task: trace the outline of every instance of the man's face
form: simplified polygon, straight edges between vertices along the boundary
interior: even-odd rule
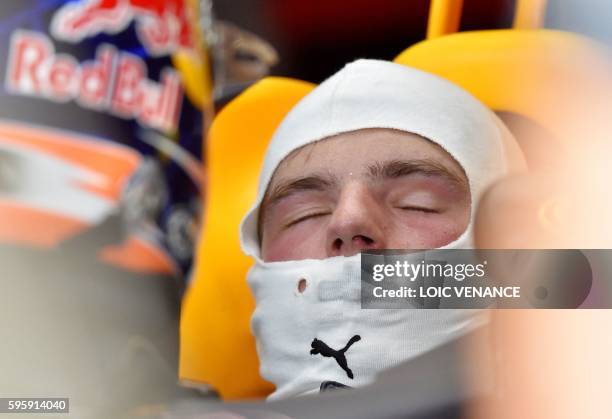
[[[289,155],[278,167],[271,181],[261,208],[260,228],[262,255],[264,261],[298,260],[311,258],[320,259],[335,256],[350,256],[367,249],[424,249],[441,247],[457,239],[468,226],[470,215],[470,193],[467,179],[460,165],[441,147],[416,135],[388,129],[366,129],[342,134],[305,146]]]

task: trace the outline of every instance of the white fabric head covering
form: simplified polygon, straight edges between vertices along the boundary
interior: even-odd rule
[[[472,202],[471,221],[463,236],[471,237],[474,214],[474,205],[488,186],[500,177],[509,172],[514,161],[521,167],[522,158],[514,138],[495,114],[463,89],[439,77],[403,65],[377,60],[358,60],[349,64],[321,84],[305,97],[290,111],[273,136],[266,153],[255,202],[241,223],[240,233],[241,247],[246,254],[260,258],[260,247],[257,226],[259,208],[274,172],[283,159],[293,151],[310,143],[342,133],[369,128],[389,128],[417,134],[441,146],[463,167],[469,182]]]

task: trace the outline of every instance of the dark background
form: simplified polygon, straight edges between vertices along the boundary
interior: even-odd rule
[[[430,0],[216,0],[213,5],[218,19],[230,21],[259,35],[270,42],[280,53],[281,61],[272,71],[274,75],[290,76],[314,82],[319,82],[334,73],[346,63],[358,58],[391,59],[409,46],[425,39]],[[545,22],[546,27],[564,29],[586,34],[607,43],[612,43],[612,2],[608,0],[549,0]],[[464,30],[511,28],[516,0],[465,0],[460,28]]]

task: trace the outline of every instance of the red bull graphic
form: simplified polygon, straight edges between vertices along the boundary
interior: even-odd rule
[[[101,33],[114,34],[124,31],[131,22],[135,22],[137,33],[142,43],[151,55],[161,55],[168,54],[180,47],[190,48],[192,44],[186,7],[183,0],[82,0],[66,4],[58,10],[51,23],[51,32],[54,37],[63,41],[77,42]]]
[[[79,64],[75,58],[67,54],[56,54],[50,39],[45,35],[31,31],[19,30],[12,34],[10,45],[8,66],[5,83],[8,91],[12,93],[43,98],[59,102],[75,101],[80,105],[94,110],[107,111],[122,118],[135,119],[144,126],[167,132],[177,129],[180,103],[182,93],[179,75],[170,68],[164,70],[159,83],[148,79],[146,63],[136,55],[125,52],[119,52],[111,45],[103,44],[97,48],[96,58]]]
[[[25,246],[33,252],[61,248],[87,259],[96,266],[119,268],[126,272],[150,275],[170,275],[186,280],[191,266],[193,244],[197,236],[201,198],[203,114],[210,109],[194,103],[186,93],[180,72],[175,68],[172,53],[188,51],[195,57],[188,8],[185,0],[152,1],[134,0],[8,0],[0,3],[0,44],[0,94],[0,161],[7,170],[0,170],[0,215],[15,222],[0,223],[0,246]]]

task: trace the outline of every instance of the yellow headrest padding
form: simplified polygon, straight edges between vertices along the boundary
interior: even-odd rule
[[[255,199],[258,178],[266,148],[276,128],[290,109],[315,86],[305,82],[281,78],[266,78],[251,87],[227,105],[214,120],[207,139],[208,177],[207,193],[202,234],[197,250],[193,281],[184,299],[181,326],[180,378],[184,380],[209,384],[225,399],[239,399],[263,397],[272,392],[273,386],[261,379],[255,346],[249,323],[254,306],[246,281],[246,273],[252,261],[241,252],[239,244],[239,223]]]
[[[422,42],[407,49],[396,58],[395,62],[415,67],[441,76],[463,87],[494,110],[514,112],[532,119],[540,124],[561,140],[568,142],[576,141],[584,132],[586,121],[593,123],[604,118],[605,108],[597,105],[601,103],[602,91],[609,89],[610,68],[604,47],[589,38],[566,32],[547,30],[490,30],[458,33]],[[580,119],[582,124],[569,123]]]

